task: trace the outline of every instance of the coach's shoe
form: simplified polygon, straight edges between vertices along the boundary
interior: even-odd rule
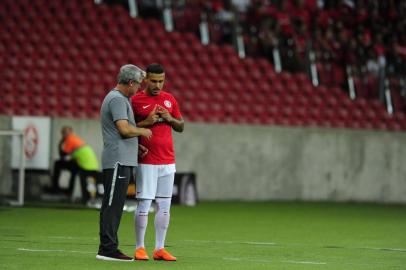
[[[135,260],[149,260],[149,256],[148,256],[146,251],[144,247],[140,247],[135,250],[134,255]]]
[[[115,251],[117,252],[109,253],[104,253],[100,251],[98,253],[96,257],[96,259],[102,260],[115,261],[133,261],[133,258],[130,257],[124,254],[119,250]]]
[[[159,260],[172,261],[176,261],[177,259],[177,258],[173,256],[167,251],[163,248],[154,251],[153,256],[154,260]]]

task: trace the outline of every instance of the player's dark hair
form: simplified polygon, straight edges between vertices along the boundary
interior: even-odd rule
[[[155,63],[148,65],[148,66],[146,70],[147,73],[160,74],[161,74],[165,72],[163,66],[157,63]]]

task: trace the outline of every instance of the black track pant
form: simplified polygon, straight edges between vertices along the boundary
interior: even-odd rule
[[[116,169],[107,169],[103,170],[103,177],[104,193],[102,205],[100,212],[100,233],[99,231],[100,241],[99,252],[106,254],[112,253],[116,251],[119,243],[117,234],[121,218],[123,212],[123,208],[127,194],[128,185],[133,176],[133,167],[117,165]]]

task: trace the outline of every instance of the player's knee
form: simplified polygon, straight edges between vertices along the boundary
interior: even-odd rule
[[[138,203],[136,213],[137,216],[147,216],[149,212],[149,210],[151,206],[152,200],[139,200]]]
[[[156,198],[157,210],[159,212],[165,215],[170,215],[171,198]]]

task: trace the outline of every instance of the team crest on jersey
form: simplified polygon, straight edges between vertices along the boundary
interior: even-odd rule
[[[172,105],[170,101],[169,100],[165,100],[164,103],[164,104],[167,108],[171,108]]]

